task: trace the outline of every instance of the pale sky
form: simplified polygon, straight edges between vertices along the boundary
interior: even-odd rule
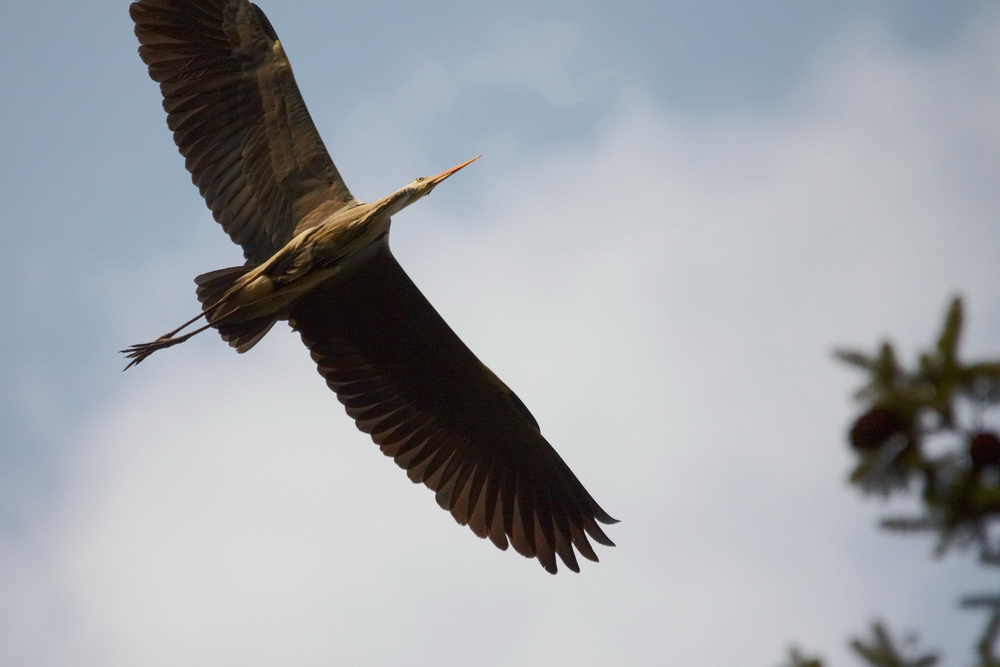
[[[344,3],[295,0],[262,3],[285,47],[326,145],[356,196],[370,200],[481,153],[484,157],[394,220],[392,247],[401,264],[460,336],[528,405],[545,434],[603,507],[623,522],[607,530],[619,546],[599,550],[601,562],[553,577],[513,552],[502,553],[460,526],[352,425],[295,335],[280,325],[245,356],[206,333],[123,374],[119,348],[159,336],[196,312],[193,276],[242,261],[240,252],[211,219],[167,132],[158,92],[138,57],[126,2],[0,4],[0,187],[9,233],[0,253],[6,272],[0,394],[0,664],[89,666],[409,664],[778,665],[794,642],[838,665],[854,665],[845,641],[881,617],[898,633],[918,629],[925,647],[946,651],[947,664],[965,664],[985,618],[956,608],[958,597],[996,583],[967,557],[931,560],[931,538],[886,535],[875,526],[886,505],[860,499],[844,482],[852,461],[844,441],[860,377],[830,359],[834,346],[871,348],[890,335],[908,358],[933,339],[950,296],[963,293],[970,317],[963,349],[971,356],[1000,355],[1000,225],[1000,9],[991,2],[507,2]]]

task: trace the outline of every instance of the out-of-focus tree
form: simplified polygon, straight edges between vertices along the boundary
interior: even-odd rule
[[[859,350],[838,350],[835,357],[865,374],[864,384],[856,394],[861,411],[849,430],[849,443],[857,459],[848,481],[863,494],[885,497],[918,494],[921,509],[917,515],[883,517],[881,528],[899,532],[930,532],[936,536],[936,554],[940,556],[950,551],[975,551],[980,563],[988,568],[1000,565],[1000,541],[996,525],[1000,519],[1000,435],[996,432],[1000,401],[1000,360],[965,361],[958,355],[964,317],[962,299],[956,298],[950,303],[940,335],[931,349],[919,355],[913,367],[902,365],[891,342],[884,342],[873,355]],[[938,663],[935,654],[916,655],[916,636],[897,643],[881,622],[871,625],[872,639],[853,639],[850,645],[864,664],[879,667],[929,667]],[[974,595],[962,599],[962,608],[987,610],[990,618],[975,648],[977,667],[1000,667],[994,648],[1000,631],[1000,595]],[[794,648],[785,667],[825,667],[821,659],[806,657]]]

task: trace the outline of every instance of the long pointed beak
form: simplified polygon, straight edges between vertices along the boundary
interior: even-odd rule
[[[435,186],[465,167],[481,157],[483,156],[481,155],[449,169],[435,176],[430,177],[427,179],[429,184]]]

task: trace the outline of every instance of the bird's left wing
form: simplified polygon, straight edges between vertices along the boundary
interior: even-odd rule
[[[538,558],[548,572],[557,572],[556,553],[570,570],[579,571],[574,549],[590,560],[598,560],[586,535],[602,544],[613,545],[598,524],[616,522],[595,501],[539,431],[537,423],[515,394],[475,357],[409,279],[383,241],[368,262],[346,277],[338,277],[307,295],[291,310],[290,323],[301,335],[321,373],[359,427],[416,482],[421,482],[436,492],[438,504],[481,537],[488,537],[502,550],[510,543],[522,555]]]
[[[160,84],[169,127],[194,181],[217,220],[234,241],[242,246],[246,257],[259,264],[285,245],[310,212],[331,212],[355,202],[323,144],[298,89],[289,62],[271,24],[260,9],[246,0],[141,0],[129,6],[143,61],[148,65],[150,76]]]

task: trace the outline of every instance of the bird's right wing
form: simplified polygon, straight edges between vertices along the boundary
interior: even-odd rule
[[[416,481],[436,492],[438,503],[458,521],[505,550],[510,542],[521,555],[538,558],[548,572],[557,572],[555,553],[573,571],[579,570],[573,547],[589,560],[598,560],[586,535],[602,544],[613,545],[596,522],[615,523],[592,497],[541,434],[534,419],[513,392],[482,364],[455,334],[407,276],[383,242],[373,257],[353,274],[332,280],[302,299],[291,311],[290,324],[299,331],[320,371],[361,430],[365,432]]]
[[[270,23],[261,10],[246,0],[141,0],[129,6],[143,61],[148,65],[150,77],[159,82],[170,129],[194,181],[217,220],[234,241],[242,246],[246,257],[258,264],[289,242],[304,216],[321,205],[328,213],[355,202],[321,141],[296,85],[289,62]]]

